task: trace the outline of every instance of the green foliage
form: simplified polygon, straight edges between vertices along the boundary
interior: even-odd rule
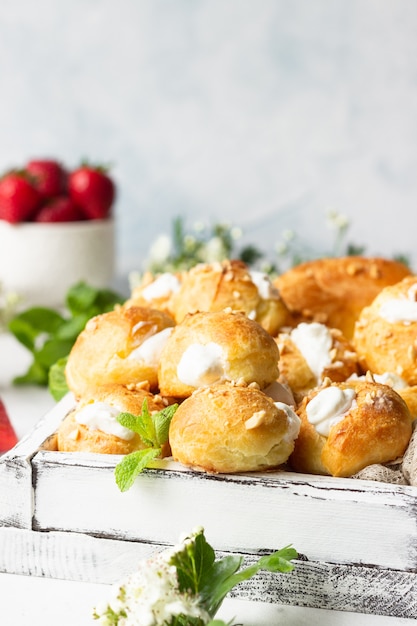
[[[136,451],[124,456],[120,462],[115,466],[115,479],[117,485],[122,492],[126,491],[131,488],[137,477],[149,464],[153,460],[161,455],[163,445],[168,441],[169,427],[171,421],[179,405],[174,404],[167,407],[158,412],[151,414],[148,409],[147,399],[145,399],[142,406],[142,413],[136,416],[130,413],[122,413],[118,415],[117,419],[121,425],[138,434],[144,443],[148,447],[142,450]]]
[[[123,301],[120,295],[110,290],[94,288],[81,281],[69,289],[65,302],[66,310],[62,313],[55,310],[43,307],[32,307],[15,315],[8,323],[9,330],[23,346],[32,353],[32,361],[26,373],[13,379],[15,384],[35,384],[43,386],[50,385],[50,391],[55,399],[59,399],[67,392],[64,373],[65,361],[77,337],[91,317],[111,310],[119,303]]]
[[[202,605],[211,617],[215,616],[224,599],[233,588],[242,582],[250,579],[261,570],[285,573],[292,571],[294,567],[290,560],[297,559],[298,553],[290,545],[270,555],[264,556],[251,566],[240,569],[244,558],[234,555],[229,555],[219,560],[216,559],[214,550],[206,540],[202,529],[194,535],[191,541],[185,541],[183,549],[175,553],[170,562],[176,567],[180,590],[189,592],[200,597]]]

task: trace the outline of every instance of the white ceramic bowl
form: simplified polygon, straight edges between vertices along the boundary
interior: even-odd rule
[[[16,292],[22,299],[22,305],[33,306],[62,307],[69,287],[82,280],[95,287],[110,287],[114,275],[115,261],[114,221],[110,219],[60,223],[25,223],[13,224],[0,220],[0,282],[5,292]]]

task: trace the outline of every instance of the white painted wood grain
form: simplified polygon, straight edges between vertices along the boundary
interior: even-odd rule
[[[34,510],[34,528],[41,530],[70,530],[122,539],[174,543],[181,533],[199,525],[203,526],[217,548],[244,551],[264,549],[273,550],[292,542],[298,550],[313,560],[340,563],[360,563],[407,571],[417,569],[416,497],[414,487],[398,487],[365,481],[350,481],[280,472],[257,475],[210,475],[191,471],[172,463],[169,470],[151,469],[144,472],[127,493],[120,493],[115,483],[113,471],[119,457],[87,454],[82,465],[78,455],[41,452],[33,458],[35,495]]]
[[[274,605],[288,604],[401,618],[417,618],[417,490],[413,487],[390,485],[374,482],[305,475],[282,471],[241,475],[214,475],[193,471],[169,460],[157,461],[138,478],[131,490],[120,494],[114,479],[114,468],[121,457],[95,454],[67,454],[54,451],[53,436],[60,422],[73,405],[73,398],[69,394],[11,451],[0,459],[0,572],[91,582],[111,583],[133,570],[138,560],[168,545],[176,543],[180,535],[196,526],[203,526],[209,541],[219,553],[230,552],[241,554],[250,562],[254,554],[273,551],[291,542],[300,554],[295,575],[278,577],[262,573],[256,586],[241,586],[238,595],[251,603],[268,601]]]
[[[259,603],[266,602],[277,605],[294,605],[316,608],[409,618],[417,618],[417,573],[401,572],[357,565],[343,565],[297,560],[295,570],[288,574],[273,574],[269,572],[262,572],[250,581],[243,583],[232,592],[231,597]],[[100,538],[69,532],[40,532],[2,527],[0,531],[0,572],[78,581],[82,582],[109,584],[117,582],[135,570],[139,561],[166,547],[165,545]],[[246,566],[252,564],[259,555],[242,554]],[[225,555],[225,551],[216,551],[219,558]]]

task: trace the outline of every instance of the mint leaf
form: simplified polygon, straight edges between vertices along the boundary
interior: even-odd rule
[[[125,456],[115,469],[116,483],[121,491],[125,491],[132,486],[136,478],[147,465],[147,463],[160,455],[162,451],[162,446],[168,441],[169,425],[174,414],[179,404],[171,405],[154,414],[150,414],[148,407],[147,399],[145,398],[142,405],[142,413],[136,416],[127,412],[120,413],[117,417],[118,422],[123,426],[131,430],[139,435],[144,443],[148,448],[140,451],[131,453]]]
[[[121,425],[138,434],[144,443],[150,447],[162,447],[168,440],[169,426],[173,416],[178,407],[178,404],[171,405],[153,414],[149,412],[147,399],[145,398],[142,405],[142,413],[136,416],[130,413],[123,412],[116,417]]]
[[[116,483],[121,491],[124,492],[128,490],[133,484],[136,478],[150,462],[160,455],[162,449],[156,448],[147,448],[147,449],[136,451],[125,456],[122,460],[115,468],[115,473]]]
[[[154,424],[154,428],[157,445],[161,446],[168,441],[170,423],[178,407],[178,404],[174,404],[165,408],[151,416]]]
[[[67,357],[60,359],[50,367],[48,375],[48,384],[50,392],[53,398],[57,401],[61,399],[67,394],[69,390],[66,379],[65,372],[65,368],[67,361]]]

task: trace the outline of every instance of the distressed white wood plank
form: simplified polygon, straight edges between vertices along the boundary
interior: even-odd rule
[[[0,574],[0,588],[2,592],[2,622],[8,626],[20,626],[28,624],[47,626],[97,626],[97,621],[91,617],[92,607],[108,601],[109,589],[107,585],[58,580],[48,580],[43,578]],[[275,605],[227,597],[218,614],[219,618],[246,626],[275,626],[279,625],[292,626],[409,626],[416,623],[414,619],[352,613],[285,605]],[[16,598],[25,598],[24,602],[16,603]]]
[[[265,571],[250,581],[242,584],[234,590],[231,596],[251,602],[268,602],[272,604],[294,604],[307,607],[410,618],[417,618],[417,573],[408,573],[361,566],[338,565],[327,563],[297,561],[295,570],[289,574],[273,574]],[[109,584],[116,582],[135,570],[138,561],[166,547],[162,545],[121,541],[90,537],[79,533],[39,532],[8,528],[0,528],[0,571],[18,574]],[[241,554],[247,566],[259,556]],[[226,552],[217,552],[218,557],[224,556]]]
[[[164,546],[150,544],[143,542],[129,542],[97,538],[78,533],[49,532],[45,533],[8,527],[0,527],[0,571],[6,573],[64,579],[85,582],[94,582],[110,584],[122,578],[134,570],[139,561],[164,548]]]
[[[0,523],[23,528],[30,528],[32,523],[33,506],[32,491],[32,474],[31,459],[41,445],[45,445],[45,441],[53,434],[67,412],[74,405],[73,395],[69,394],[42,419],[36,424],[33,430],[29,433],[11,450],[0,457]]]
[[[35,490],[34,528],[41,530],[70,530],[124,539],[174,543],[180,534],[197,525],[203,525],[217,549],[250,551],[262,548],[274,550],[290,542],[311,560],[341,563],[360,563],[407,571],[417,569],[417,502],[414,488],[395,488],[366,481],[349,481],[355,488],[347,491],[342,488],[345,481],[317,480],[317,477],[279,473],[245,476],[218,476],[182,470],[145,470],[128,493],[120,493],[114,481],[113,469],[118,459],[93,455],[81,466],[74,455],[60,455],[44,452],[34,457]]]

